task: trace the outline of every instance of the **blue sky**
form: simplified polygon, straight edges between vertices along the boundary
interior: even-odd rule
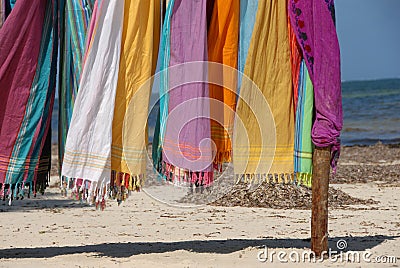
[[[335,1],[338,36],[341,48],[342,80],[346,81],[353,80],[365,80],[385,78],[400,78],[400,0],[337,0]]]

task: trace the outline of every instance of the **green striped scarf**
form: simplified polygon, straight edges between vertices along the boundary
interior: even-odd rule
[[[298,95],[298,104],[296,112],[295,139],[294,162],[294,169],[298,183],[311,187],[312,169],[312,164],[313,144],[311,138],[311,132],[313,120],[314,97],[313,90],[313,85],[303,59],[300,67]]]

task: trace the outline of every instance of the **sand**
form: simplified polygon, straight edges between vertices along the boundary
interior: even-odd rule
[[[269,252],[282,250],[288,254],[294,251],[300,254],[310,246],[310,217],[311,213],[309,209],[297,209],[213,206],[207,205],[191,208],[181,208],[167,205],[157,201],[143,192],[135,193],[120,206],[111,201],[103,212],[74,200],[61,197],[57,186],[47,190],[46,194],[35,199],[16,201],[11,207],[1,203],[0,225],[2,232],[0,248],[1,267],[208,267],[293,267],[293,262],[281,263],[275,258],[273,262],[259,262],[257,255],[267,247]],[[331,207],[329,213],[329,245],[332,250],[337,250],[337,241],[343,239],[348,243],[343,252],[356,251],[362,253],[371,252],[371,259],[383,255],[396,257],[397,264],[385,264],[381,267],[400,267],[400,185],[398,177],[391,177],[391,170],[399,170],[399,148],[377,145],[372,147],[352,147],[344,148],[336,180],[332,181],[331,187],[353,198],[375,201],[339,207]],[[358,263],[333,262],[329,259],[320,264],[296,263],[298,267],[377,267],[378,263],[367,263],[362,260]],[[379,173],[371,177],[365,172],[375,167],[386,177],[380,177]],[[52,177],[51,185],[56,185],[58,181],[57,177]],[[359,172],[361,179],[351,179]],[[344,172],[348,172],[348,183]]]

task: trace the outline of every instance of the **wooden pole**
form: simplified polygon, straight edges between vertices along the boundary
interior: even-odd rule
[[[312,189],[312,207],[311,230],[311,249],[317,256],[321,256],[322,251],[328,251],[328,193],[330,169],[330,161],[331,155],[330,153],[331,147],[316,147],[313,154],[313,166]]]

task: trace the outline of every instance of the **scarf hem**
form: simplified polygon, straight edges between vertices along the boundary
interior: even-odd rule
[[[163,161],[160,168],[157,170],[162,178],[166,181],[171,182],[178,186],[183,185],[187,185],[189,184],[196,187],[208,187],[212,185],[214,181],[214,171],[192,171],[185,169],[177,167],[164,161]]]
[[[294,184],[300,186],[300,185],[305,186],[311,188],[312,178],[312,174],[308,173],[279,173],[257,174],[235,174],[235,180],[237,184],[241,182],[251,184],[256,184],[265,182],[267,183],[290,184]]]

